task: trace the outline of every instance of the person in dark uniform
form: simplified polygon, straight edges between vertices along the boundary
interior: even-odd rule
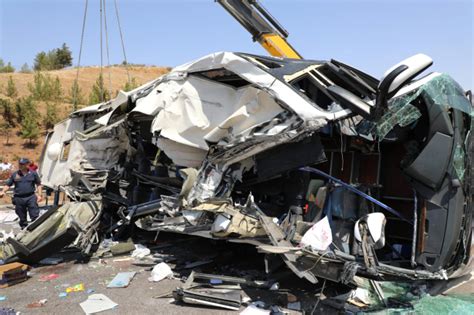
[[[31,220],[32,221],[36,220],[39,215],[39,211],[38,202],[41,202],[42,198],[41,196],[42,190],[41,182],[38,174],[34,171],[29,170],[30,161],[24,157],[19,160],[19,170],[14,172],[6,182],[0,195],[1,199],[10,186],[14,185],[14,196],[12,201],[15,206],[15,211],[20,220],[20,226],[23,230],[27,225],[27,214],[28,212]]]

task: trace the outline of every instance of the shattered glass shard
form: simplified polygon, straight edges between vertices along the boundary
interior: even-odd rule
[[[474,112],[471,103],[466,97],[464,91],[460,85],[447,74],[441,74],[434,77],[414,91],[394,98],[389,103],[389,110],[381,119],[378,123],[376,129],[376,135],[381,140],[398,124],[402,127],[407,126],[422,116],[419,110],[410,104],[423,93],[423,96],[428,99],[433,103],[446,109],[453,108],[474,116]]]
[[[396,125],[400,125],[401,127],[405,127],[409,125],[414,122],[421,117],[421,112],[417,108],[412,105],[399,102],[391,106],[386,114],[381,118],[376,127],[376,135],[380,140],[384,139],[387,135]]]
[[[465,152],[462,146],[463,145],[458,144],[456,147],[453,157],[453,164],[454,168],[459,180],[463,180],[465,172]]]

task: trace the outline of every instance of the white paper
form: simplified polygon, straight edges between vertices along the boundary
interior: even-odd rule
[[[89,296],[87,300],[81,303],[80,304],[81,307],[86,314],[92,314],[100,312],[111,309],[119,305],[117,304],[111,300],[106,296],[102,294],[93,294]]]

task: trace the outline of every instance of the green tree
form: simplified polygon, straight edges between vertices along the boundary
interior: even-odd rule
[[[62,88],[61,83],[58,76],[56,76],[56,77],[53,83],[52,84],[50,100],[60,101],[62,97]]]
[[[36,54],[33,65],[33,68],[35,71],[48,70],[47,67],[49,62],[48,59],[47,54],[43,51],[42,51],[37,54]]]
[[[27,63],[24,63],[21,68],[19,72],[22,73],[31,73],[32,71]]]
[[[58,111],[56,103],[46,103],[46,114],[43,119],[43,124],[46,129],[50,129],[54,127],[54,126],[59,120],[58,115]]]
[[[1,122],[0,125],[0,134],[6,138],[6,143],[8,146],[9,142],[10,136],[12,132],[12,127],[6,122]]]
[[[72,65],[72,53],[66,43],[63,43],[62,47],[56,50],[56,54],[57,66],[61,69]]]
[[[72,66],[72,54],[68,46],[64,43],[60,48],[53,49],[47,52],[42,51],[36,54],[34,61],[34,71],[53,70],[62,69],[68,66]]]
[[[6,95],[11,98],[15,98],[18,96],[18,92],[14,81],[12,76],[9,76],[9,78],[7,82]]]
[[[36,100],[49,101],[60,101],[62,98],[62,87],[59,79],[57,76],[54,80],[49,74],[44,74],[40,72],[35,72],[33,83],[28,83],[28,88],[32,97]]]
[[[5,121],[10,127],[14,127],[16,125],[15,124],[14,120],[15,116],[12,103],[10,100],[6,99],[0,99],[0,107],[2,111],[3,117]]]
[[[8,62],[6,66],[4,62],[1,58],[0,60],[0,73],[10,73],[15,72],[15,68],[11,65],[11,62]]]
[[[69,100],[71,104],[72,102],[72,110],[75,111],[78,109],[78,105],[83,104],[85,104],[85,101],[84,96],[80,87],[77,81],[78,80],[75,80],[72,85],[69,94]]]
[[[89,96],[89,104],[96,104],[110,100],[110,95],[109,91],[105,88],[104,82],[102,74],[101,73],[93,86]]]
[[[27,97],[24,101],[22,105],[23,117],[20,124],[20,136],[24,139],[28,139],[30,144],[39,137],[40,133],[39,124],[38,122],[39,114],[36,109],[35,103],[31,97]]]
[[[130,81],[127,81],[123,87],[122,88],[123,91],[127,92],[132,90],[138,87],[140,85],[137,82],[135,77],[132,77]]]

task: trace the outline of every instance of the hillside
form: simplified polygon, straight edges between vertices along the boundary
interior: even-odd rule
[[[12,163],[16,164],[16,158],[25,156],[35,160],[39,158],[42,148],[45,135],[47,131],[41,123],[41,136],[31,145],[19,136],[19,126],[15,127],[9,138],[9,144],[6,144],[7,139],[5,135],[0,135],[0,157]],[[62,119],[66,118],[71,111],[72,105],[69,101],[71,87],[76,77],[77,69],[72,68],[63,70],[47,71],[42,72],[49,75],[54,79],[58,77],[60,81],[62,90],[62,96],[61,101],[57,102],[58,114],[58,118]],[[0,98],[9,98],[5,95],[7,83],[11,75],[18,91],[18,96],[14,99],[10,99],[13,103],[18,98],[30,96],[30,92],[28,88],[28,83],[32,84],[34,77],[34,73],[0,73]],[[103,72],[105,87],[109,88],[109,69],[111,74],[112,88],[112,97],[115,97],[115,93],[119,90],[123,88],[127,81],[127,73],[125,67],[119,66],[108,69],[104,68]],[[130,67],[130,75],[140,85],[156,78],[169,71],[169,68],[161,67]],[[85,99],[87,100],[92,87],[96,81],[100,73],[100,67],[86,67],[80,69],[79,78],[79,86]],[[46,112],[46,103],[42,101],[36,101],[35,106],[42,117]],[[4,121],[3,114],[0,122]],[[79,106],[81,107],[88,106],[86,104]]]

